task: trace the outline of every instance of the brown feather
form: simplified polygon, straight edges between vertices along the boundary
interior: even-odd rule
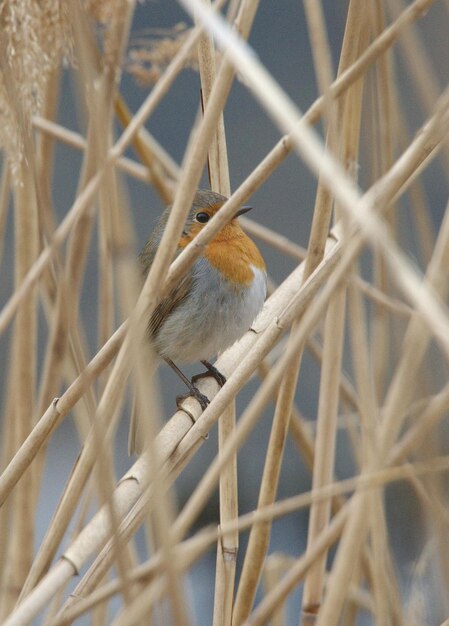
[[[192,273],[187,273],[178,284],[160,303],[156,308],[151,317],[148,326],[148,330],[150,337],[154,337],[164,320],[182,303],[189,293],[192,283]]]

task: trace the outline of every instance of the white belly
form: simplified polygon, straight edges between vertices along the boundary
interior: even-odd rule
[[[235,287],[228,280],[223,280],[219,272],[201,257],[195,264],[194,281],[195,287],[189,296],[168,318],[160,328],[154,341],[156,349],[161,356],[165,356],[176,362],[193,362],[211,358],[231,345],[247,331],[262,307],[266,296],[266,275],[264,271],[253,266],[254,278],[250,286],[242,287]]]

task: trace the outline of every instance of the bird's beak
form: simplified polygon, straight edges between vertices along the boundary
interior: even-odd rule
[[[237,211],[234,217],[235,218],[236,218],[250,211],[254,207],[248,206],[243,206]]]

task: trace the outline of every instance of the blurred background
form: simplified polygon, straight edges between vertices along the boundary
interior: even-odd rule
[[[249,42],[263,63],[303,112],[318,96],[308,31],[302,4],[296,0],[266,1],[260,4]],[[317,182],[296,155],[292,153],[249,202],[254,207],[251,218],[307,247]],[[244,86],[237,79],[232,89],[224,114],[232,189],[236,188],[263,158],[280,138],[280,133]],[[199,109],[199,75],[193,68],[183,71],[146,126],[177,163],[181,164],[191,128]],[[405,485],[399,484],[387,489],[388,509],[392,523],[390,541],[404,566],[402,582],[406,594],[413,588],[416,561],[421,553],[424,521],[420,516],[415,497]],[[51,441],[40,498],[40,522],[35,539],[37,546],[43,536],[79,450],[78,434],[71,419],[65,419]],[[151,0],[137,4],[127,59],[131,67],[133,50],[169,34],[182,23],[191,25],[190,19],[176,2]],[[269,407],[239,454],[239,500],[241,513],[255,509],[272,416],[273,407]],[[441,87],[447,82],[449,50],[447,31],[448,15],[443,2],[437,2],[415,26]],[[164,206],[151,187],[124,176],[122,182],[134,219],[136,255],[145,242]],[[215,550],[211,550],[191,571],[187,577],[193,622],[202,626],[212,623],[215,565]],[[76,196],[81,154],[58,142],[56,151],[53,199],[59,220],[64,216]],[[407,60],[400,45],[395,47],[392,57],[397,89],[405,115],[404,122],[412,136],[426,118],[427,111],[410,74]],[[307,537],[307,510],[274,523],[269,551],[296,556],[305,549]],[[90,357],[98,350],[97,323],[97,289],[98,271],[95,246],[93,242],[80,310],[87,331]],[[85,117],[77,86],[77,68],[66,67],[59,107],[60,124],[85,134]],[[303,361],[296,398],[297,406],[313,430],[317,410],[319,366],[307,352]],[[283,465],[278,497],[282,498],[310,489],[310,476],[290,438]],[[176,482],[178,506],[182,506],[217,452],[216,430]],[[437,231],[447,200],[447,188],[441,163],[437,161],[424,173],[424,187],[428,203],[432,210],[433,228]],[[328,34],[336,73],[346,17],[347,3],[343,0],[323,1]],[[271,278],[277,285],[289,274],[296,264],[259,241]],[[135,112],[152,87],[140,84],[125,68],[119,87],[131,111]],[[341,421],[336,466],[338,479],[353,475],[354,465],[346,431],[347,422]],[[406,245],[418,266],[423,263],[414,241],[416,235],[407,202],[403,201],[397,213]],[[159,370],[166,418],[174,412],[174,390],[183,392],[182,383],[164,365]],[[119,478],[133,462],[127,457],[128,404],[124,412],[116,443],[116,471]],[[0,288],[1,303],[5,302],[13,287],[13,238],[6,237]],[[369,145],[366,140],[358,167],[361,188],[372,183],[372,163]],[[198,522],[200,526],[218,521],[218,499],[214,497]],[[290,596],[287,624],[296,624],[301,597],[299,591]],[[257,384],[253,380],[241,393],[236,406],[245,406]],[[441,382],[448,375],[436,356],[435,371],[428,376]],[[430,576],[422,588],[427,602],[432,596],[432,580]],[[439,624],[439,601],[434,599],[431,623]],[[2,337],[0,346],[3,355],[7,355],[8,337]],[[241,555],[244,551],[247,533],[241,535]],[[190,374],[200,371],[199,366],[185,369]],[[367,254],[364,260],[368,276],[370,258]],[[5,368],[7,357],[1,359],[0,367]],[[363,120],[368,123],[369,111],[365,111]],[[205,172],[203,186],[209,185]],[[360,624],[370,624],[368,616]],[[131,149],[127,155],[136,157]]]

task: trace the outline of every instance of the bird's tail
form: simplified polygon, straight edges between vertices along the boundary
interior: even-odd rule
[[[162,413],[156,369],[157,369],[159,359],[153,359],[152,362],[145,372],[144,381],[139,381],[142,386],[141,392],[137,392],[137,385],[134,386],[133,402],[131,410],[128,440],[128,451],[129,455],[142,453],[146,446],[145,445],[151,429],[150,419],[157,424],[160,422]]]
[[[142,428],[141,409],[138,405],[136,395],[134,394],[131,411],[130,422],[128,437],[128,452],[129,456],[136,454],[141,454],[143,447],[141,443],[143,437],[141,432]]]

